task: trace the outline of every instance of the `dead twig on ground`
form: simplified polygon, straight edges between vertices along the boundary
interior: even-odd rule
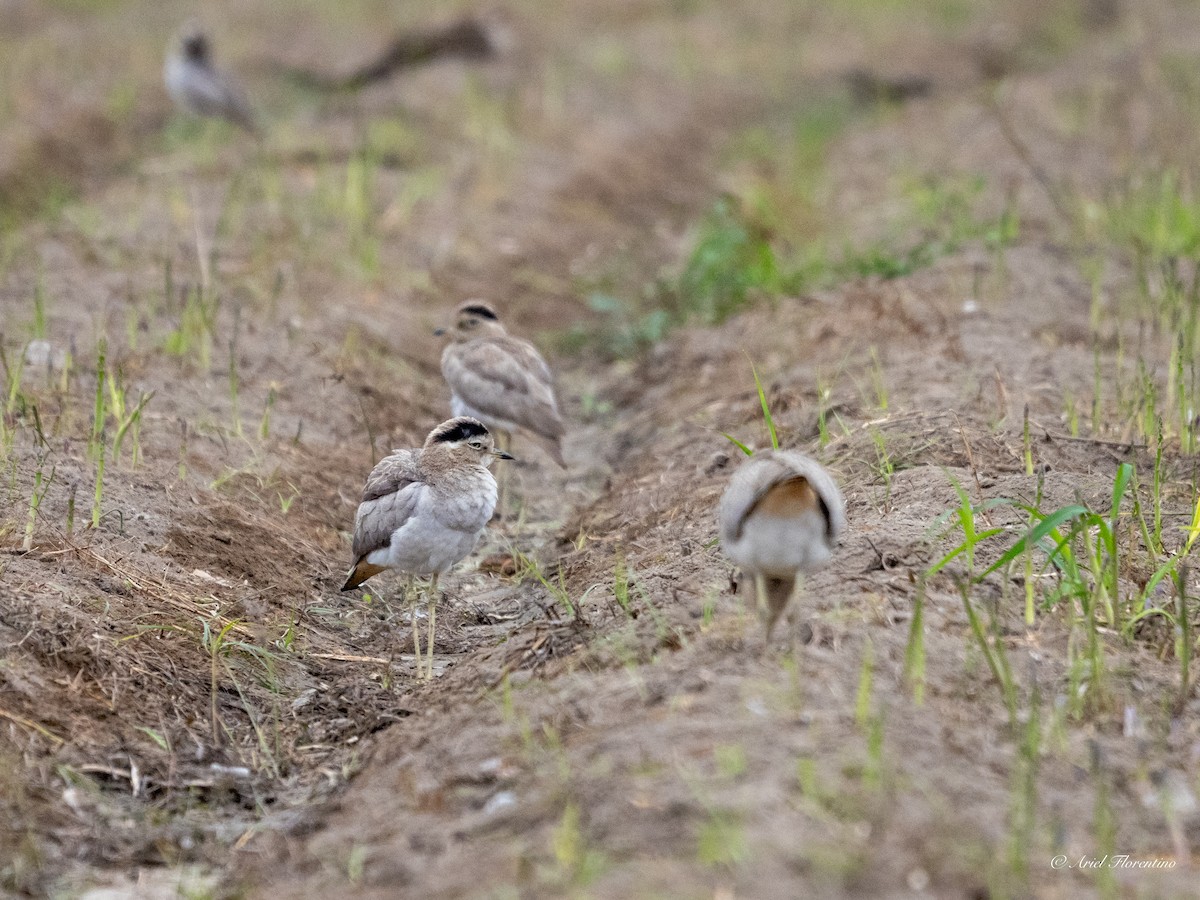
[[[457,56],[466,59],[478,59],[490,57],[496,50],[495,44],[487,28],[477,20],[468,18],[445,26],[397,35],[378,57],[343,76],[331,76],[299,68],[286,68],[285,73],[294,81],[310,89],[332,92],[356,91],[390,77],[401,69],[425,63],[441,57]]]

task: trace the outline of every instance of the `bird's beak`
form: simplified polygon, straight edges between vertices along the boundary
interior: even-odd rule
[[[493,449],[489,452],[497,459],[515,461],[516,458],[507,452],[497,449]]]
[[[446,328],[442,327],[437,327],[439,328],[434,329],[433,334],[435,336],[443,336],[446,332]]]

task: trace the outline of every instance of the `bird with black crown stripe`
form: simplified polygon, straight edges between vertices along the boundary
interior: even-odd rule
[[[424,665],[415,611],[411,619],[418,674],[425,679],[432,678],[438,579],[474,550],[494,511],[497,500],[497,483],[488,467],[494,459],[513,459],[509,454],[496,448],[489,430],[475,418],[460,416],[442,423],[429,434],[421,449],[399,449],[379,462],[369,474],[356,515],[353,543],[354,564],[341,590],[351,590],[385,569],[395,569],[407,575],[404,596],[410,600],[416,576],[432,576],[424,593],[429,613]]]
[[[483,422],[496,436],[498,446],[508,450],[511,434],[520,430],[535,439],[559,466],[565,467],[561,444],[565,428],[558,407],[553,376],[543,357],[531,343],[509,335],[492,306],[480,300],[468,300],[457,308],[453,325],[449,329],[438,328],[434,335],[450,334],[452,341],[444,348],[441,360],[442,372],[451,390],[451,410],[453,414],[471,416]],[[501,473],[500,508],[503,513],[506,477]]]
[[[181,29],[168,53],[164,69],[164,82],[170,95],[178,107],[194,115],[225,119],[257,135],[259,129],[253,112],[241,88],[229,75],[215,67],[212,60],[211,41],[195,21],[188,21]]]

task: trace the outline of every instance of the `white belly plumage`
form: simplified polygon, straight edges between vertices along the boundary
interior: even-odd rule
[[[724,549],[731,561],[750,572],[776,576],[793,575],[798,571],[821,568],[830,562],[832,551],[826,535],[827,523],[820,511],[813,509],[795,517],[781,517],[754,513],[746,520],[740,537]]]

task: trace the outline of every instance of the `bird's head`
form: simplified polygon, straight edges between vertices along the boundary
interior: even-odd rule
[[[423,447],[423,452],[457,464],[475,463],[487,467],[496,459],[509,460],[514,459],[511,455],[496,448],[493,437],[486,427],[474,418],[463,416],[446,421],[433,430],[428,436]]]
[[[439,328],[433,333],[438,336],[449,334],[455,342],[463,342],[486,336],[503,335],[505,330],[494,309],[491,305],[481,300],[469,300],[457,307],[453,324],[448,328]]]
[[[208,37],[199,22],[193,19],[188,21],[181,27],[178,37],[181,53],[188,60],[199,63],[206,63],[210,61],[211,48]]]

